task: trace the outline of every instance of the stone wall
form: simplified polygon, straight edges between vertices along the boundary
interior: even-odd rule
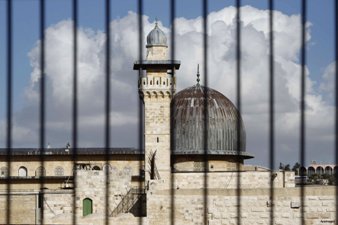
[[[237,191],[233,189],[229,190],[221,189],[211,189],[207,191],[208,196],[205,200],[203,190],[189,189],[175,190],[173,199],[175,224],[189,224],[228,225],[233,225],[237,224],[237,214],[238,204]],[[306,188],[305,203],[305,225],[336,224],[335,219],[335,187],[310,187]],[[242,225],[266,225],[270,224],[270,219],[271,201],[269,197],[270,189],[241,189],[240,221]],[[279,188],[275,189],[274,214],[274,220],[276,225],[283,225],[300,224],[301,215],[300,200],[300,188]],[[171,217],[171,207],[164,207],[165,204],[172,201],[171,192],[167,190],[153,191],[148,194],[148,203],[148,219],[150,225],[162,225],[171,224],[170,219],[162,219]],[[204,218],[205,205],[207,214]]]
[[[175,181],[173,186],[177,189],[200,189],[205,187],[205,174],[207,181],[207,187],[212,188],[237,189],[237,172],[221,172],[201,173],[194,172],[192,173],[174,173],[173,177]],[[267,171],[245,171],[245,172],[239,172],[241,188],[266,188],[270,187],[271,174]],[[273,172],[277,176],[273,179],[275,188],[290,187],[295,187],[294,178],[294,172]]]
[[[12,194],[11,198],[10,199],[10,212],[11,210],[10,220],[11,224],[35,224],[36,220],[36,215],[37,193],[31,191],[27,191],[24,193],[16,192]],[[7,200],[6,193],[1,191],[0,196],[0,224],[6,224],[6,214],[8,206],[7,204]]]
[[[37,190],[40,189],[39,176],[36,176],[36,171],[41,165],[38,157],[30,156],[16,156],[15,161],[13,160],[11,164],[12,189],[14,190],[33,189]],[[64,183],[68,180],[68,178],[73,176],[73,163],[70,157],[56,157],[52,160],[47,155],[45,163],[44,161],[45,175],[50,178],[45,179],[45,187],[49,189],[58,189],[62,188]],[[117,171],[130,170],[132,176],[138,176],[140,173],[140,169],[143,162],[139,162],[135,156],[130,157],[126,156],[123,157],[115,156],[109,162],[110,169],[113,173]],[[92,169],[95,165],[101,170],[106,167],[106,162],[103,156],[94,156],[90,157],[83,156],[76,162],[79,164],[89,164]],[[0,176],[0,190],[6,190],[6,176]],[[27,177],[19,177],[18,171],[20,167],[25,167],[27,170]],[[63,175],[57,175],[55,169],[62,166],[63,171]],[[0,161],[0,168],[6,168],[8,163],[4,161]]]
[[[147,192],[147,217],[138,218],[129,213],[108,218],[111,224],[127,225],[140,224],[140,220],[145,225],[169,225],[172,217],[176,224],[203,224],[205,217],[207,225],[231,225],[237,223],[237,216],[238,202],[236,186],[236,173],[208,173],[209,187],[206,191],[202,187],[203,173],[174,173],[175,183],[179,187],[171,191],[166,189],[166,185],[160,185],[165,181],[152,181]],[[241,173],[242,179],[240,217],[242,225],[262,225],[269,224],[271,205],[270,192],[268,184],[269,172],[252,172]],[[77,177],[78,181],[76,197],[76,214],[77,224],[104,224],[105,200],[105,171],[77,171]],[[281,179],[284,174],[280,171],[275,179],[274,221],[276,225],[282,225],[299,224],[301,210],[300,205],[300,188],[291,187],[292,173],[286,173],[284,185]],[[335,224],[335,186],[306,186],[305,191],[305,225]],[[44,190],[44,224],[72,224],[73,206],[73,190]],[[12,223],[21,224],[34,224],[39,217],[38,200],[38,191],[30,190],[12,191],[11,201]],[[109,211],[113,210],[132,186],[131,177],[131,170],[114,170],[110,172],[109,201],[110,205]],[[90,198],[93,202],[93,214],[86,216],[82,216],[82,203],[84,198]],[[0,212],[6,212],[6,192],[1,192],[0,197]],[[5,213],[0,213],[0,224],[6,223]],[[205,206],[207,214],[204,218]],[[208,194],[206,199],[203,195]],[[172,205],[175,210],[171,211]]]

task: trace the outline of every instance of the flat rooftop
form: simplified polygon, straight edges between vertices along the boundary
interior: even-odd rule
[[[25,155],[41,155],[41,150],[43,151],[43,155],[72,155],[74,151],[74,148],[47,148],[43,149],[37,148],[12,148],[10,151],[12,156],[13,155],[18,155],[16,156]],[[76,151],[77,155],[105,155],[106,153],[106,148],[100,147],[89,147],[85,148],[77,148]],[[134,155],[143,154],[143,150],[139,150],[135,148],[109,148],[108,151],[109,155],[121,155],[119,154],[128,155]],[[0,156],[3,155],[7,155],[7,148],[0,148]]]

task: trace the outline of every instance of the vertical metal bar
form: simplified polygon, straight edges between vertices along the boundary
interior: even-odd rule
[[[146,165],[142,165],[145,160],[145,151],[143,143],[143,104],[139,97],[138,100],[138,106],[139,126],[139,132],[138,130],[139,138],[138,142],[140,154],[139,155],[139,166],[140,172],[145,170]],[[142,78],[143,48],[143,0],[138,0],[138,32],[139,38],[138,42],[139,52],[139,56],[138,56],[140,64],[139,75],[138,73],[139,80]],[[139,209],[139,213],[140,215],[144,211],[142,203]],[[142,217],[139,217],[139,225],[143,224],[143,222]],[[139,189],[143,188],[142,187],[142,183],[141,178],[139,184]]]
[[[240,163],[241,159],[240,157],[241,143],[241,122],[240,118],[241,112],[241,21],[240,16],[241,18],[240,11],[241,2],[240,0],[236,0],[236,55],[236,62],[237,84],[236,88],[237,92],[237,107],[238,109],[237,114],[238,112],[237,119],[237,186],[236,190],[237,202],[237,224],[240,225],[241,223],[241,189],[240,191],[241,185],[241,178],[240,173],[241,167]]]
[[[208,127],[209,123],[208,100],[208,73],[207,75],[208,68],[207,70],[208,64],[208,45],[207,47],[208,39],[208,14],[208,2],[207,0],[203,0],[202,4],[203,8],[202,10],[203,24],[202,23],[203,29],[202,28],[203,34],[203,60],[204,68],[203,66],[204,72],[204,87],[205,85],[204,94],[204,149],[204,154],[203,156],[204,160],[203,164],[204,172],[204,180],[203,182],[204,188],[203,192],[204,196],[203,195],[204,211],[203,213],[204,217],[204,224],[208,224],[208,168]]]
[[[306,73],[305,69],[306,63],[306,22],[307,2],[306,0],[302,0],[301,11],[301,26],[302,24],[301,33],[301,89],[300,108],[301,112],[300,113],[300,161],[301,167],[305,167],[305,155],[306,151],[305,146],[305,96],[306,87],[305,85],[306,77]],[[304,213],[304,207],[305,190],[303,184],[303,182],[301,182],[301,224],[305,224]]]
[[[41,78],[40,83],[40,167],[41,171],[36,171],[39,173],[41,173],[39,178],[40,186],[40,196],[43,201],[44,197],[44,185],[45,181],[44,166],[44,162],[45,158],[44,158],[45,136],[45,38],[44,34],[45,24],[45,0],[40,0],[39,10],[40,10],[40,44],[41,42],[40,51],[40,74]],[[44,225],[44,206],[45,205],[41,204],[40,218],[40,223]]]
[[[77,149],[77,141],[78,135],[77,131],[78,127],[78,120],[77,116],[78,112],[77,91],[77,75],[78,77],[77,70],[77,56],[78,58],[77,51],[77,38],[78,16],[78,2],[77,0],[73,0],[72,3],[72,8],[73,30],[73,98],[72,107],[73,105],[72,114],[72,141],[73,149],[72,153],[73,169],[74,170],[73,175],[73,215],[72,220],[73,224],[77,224],[77,219],[76,217],[77,213],[76,208],[77,210],[76,204],[77,182],[77,173],[76,168],[75,168],[78,156],[76,155],[78,154]]]
[[[334,23],[335,37],[335,84],[335,137],[335,142],[334,140],[335,146],[335,165],[337,165],[338,163],[338,139],[337,141],[338,135],[338,108],[337,110],[338,102],[338,68],[337,64],[338,54],[338,14],[337,16],[338,10],[338,5],[337,1],[334,1],[334,13],[335,19]],[[338,221],[338,174],[336,170],[335,177],[335,221]]]
[[[175,223],[175,184],[174,163],[174,151],[176,146],[175,137],[176,139],[176,134],[174,128],[174,114],[176,110],[175,103],[173,102],[174,98],[175,86],[175,71],[174,67],[175,53],[175,28],[176,6],[176,2],[175,0],[171,0],[170,3],[170,10],[171,32],[171,51],[172,71],[173,85],[171,85],[172,101],[172,103],[170,109],[170,141],[171,163],[171,174],[170,179],[171,189],[170,194],[171,192],[171,210],[170,214],[171,224],[174,225]]]
[[[270,48],[269,61],[269,71],[270,75],[269,94],[270,98],[269,99],[269,131],[270,133],[269,138],[270,160],[269,158],[270,168],[270,200],[271,204],[270,211],[270,224],[273,225],[274,223],[274,183],[273,176],[275,164],[275,160],[274,139],[274,44],[273,25],[274,19],[273,21],[274,0],[270,0],[268,1],[269,7],[269,44]]]
[[[11,187],[11,160],[12,138],[12,0],[7,0],[7,130],[6,149],[8,174],[7,177],[7,185],[6,190],[7,188],[6,211],[6,223],[11,224]]]
[[[105,85],[106,83],[105,92],[105,147],[105,157],[106,165],[110,165],[109,164],[110,158],[110,101],[110,0],[106,0],[105,7],[105,21],[106,43],[106,52],[105,50],[106,56],[106,69],[106,78]],[[110,207],[109,200],[110,168],[111,167],[107,166],[105,173],[106,178],[105,187],[105,224],[108,225],[109,223],[109,205]]]

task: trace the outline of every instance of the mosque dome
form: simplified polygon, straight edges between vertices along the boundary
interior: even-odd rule
[[[165,34],[158,26],[157,22],[156,21],[155,26],[152,31],[148,34],[147,39],[147,47],[156,46],[167,46],[167,39]]]
[[[202,86],[199,83],[194,86],[185,89],[177,93],[172,101],[173,113],[173,128],[175,137],[173,153],[176,155],[198,155],[205,154],[204,138],[205,116],[205,111],[207,106],[208,119],[207,122],[207,133],[208,137],[207,150],[207,155],[235,155],[239,154],[242,158],[253,158],[245,152],[246,144],[246,137],[244,125],[241,117],[237,109],[231,101],[218,91]],[[238,119],[240,127],[240,145],[238,150],[237,141],[237,133]],[[204,100],[207,95],[207,102]]]

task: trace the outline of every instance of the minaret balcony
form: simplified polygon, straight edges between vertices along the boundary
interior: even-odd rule
[[[170,92],[175,90],[175,79],[170,76],[164,77],[151,77],[145,76],[140,79],[139,88],[139,89],[144,91],[147,90],[152,90],[156,91],[157,90],[170,91]]]

